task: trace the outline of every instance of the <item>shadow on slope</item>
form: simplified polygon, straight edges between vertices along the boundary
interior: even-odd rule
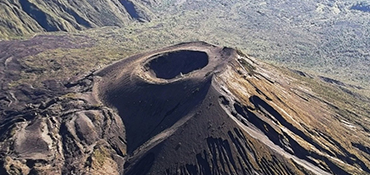
[[[205,52],[197,51],[183,50],[181,51],[172,52],[157,56],[153,59],[148,62],[145,66],[147,69],[152,70],[155,74],[157,78],[170,79],[174,78],[179,75],[186,74],[204,67],[208,64],[208,56]]]
[[[370,6],[369,4],[365,2],[360,2],[362,3],[357,3],[357,4],[352,6],[350,9],[352,10],[356,10],[364,12],[370,12]]]
[[[47,31],[58,31],[59,29],[55,26],[54,25],[49,23],[49,20],[50,16],[38,8],[38,7],[27,0],[21,0],[23,1],[19,1],[21,5],[23,10],[30,16],[43,28]]]
[[[128,12],[131,17],[132,18],[141,22],[143,22],[143,20],[141,16],[139,14],[135,8],[135,6],[131,1],[125,0],[121,0],[120,2],[123,6],[127,12]]]
[[[137,148],[154,136],[171,126],[193,110],[204,98],[208,90],[211,83],[210,79],[198,82],[190,80],[184,81],[180,81],[169,84],[149,84],[145,82],[135,82],[125,85],[112,91],[107,95],[109,103],[116,107],[126,127],[127,147],[128,153],[132,153]]]

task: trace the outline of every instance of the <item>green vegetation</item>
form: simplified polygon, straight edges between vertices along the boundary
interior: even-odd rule
[[[307,77],[296,74],[292,72],[286,71],[286,69],[281,69],[284,73],[289,75],[297,79],[297,83],[301,84],[310,88],[313,92],[317,94],[319,98],[325,102],[333,106],[332,110],[333,109],[342,117],[348,121],[352,123],[357,123],[366,129],[370,131],[370,123],[367,122],[359,123],[355,121],[367,121],[366,119],[370,114],[368,110],[370,107],[370,98],[365,95],[360,94],[368,94],[367,90],[360,91],[348,86],[347,87],[338,85],[333,85],[326,83],[322,81],[317,78]]]
[[[145,11],[141,9],[141,1],[131,5],[131,9],[138,8],[132,11],[138,14],[129,13],[124,4],[123,1],[114,0],[106,1],[90,1],[84,0],[71,2],[67,1],[49,0],[51,1],[11,0],[4,0],[0,5],[0,37],[9,39],[15,36],[27,35],[36,32],[41,32],[45,31],[49,32],[58,31],[66,31],[71,32],[90,28],[106,26],[118,26],[122,27],[135,20],[146,21],[150,19],[150,15],[145,13]]]
[[[97,148],[99,149],[94,150],[93,155],[92,155],[94,159],[93,160],[96,166],[99,167],[103,166],[107,158],[108,156],[109,158],[109,153],[107,149],[103,147],[101,148]]]
[[[185,1],[181,3],[163,0],[146,3],[133,1],[137,11],[146,22],[134,22],[125,11],[122,5],[117,4],[113,5],[125,13],[120,16],[105,4],[100,3],[92,4],[99,8],[108,10],[101,18],[97,18],[97,11],[90,9],[87,1],[82,1],[76,4],[72,5],[65,2],[60,4],[55,1],[34,3],[40,10],[54,19],[56,24],[62,24],[58,29],[78,33],[78,35],[88,36],[95,39],[96,45],[93,51],[86,49],[75,49],[75,57],[79,59],[89,59],[90,63],[87,67],[97,67],[129,55],[182,42],[202,40],[213,44],[239,48],[249,55],[275,64],[288,66],[294,69],[317,73],[367,88],[370,83],[368,52],[370,27],[368,22],[370,17],[363,12],[352,8],[356,3],[341,1],[311,1],[299,2],[288,0],[277,3],[254,1],[245,2],[241,1],[222,2],[218,1]],[[21,29],[24,24],[0,25],[3,38],[9,38],[9,36],[30,34],[34,31],[39,32],[44,30],[29,17],[26,13],[22,12],[20,17],[11,15],[3,19],[9,21],[16,21],[20,18],[29,20],[29,26],[37,26],[32,29]],[[119,27],[108,27],[91,29],[78,32],[79,29],[87,29],[91,27],[83,27],[80,17],[93,27],[114,25]],[[57,10],[54,12],[46,7],[55,8],[59,6],[65,7],[71,13],[63,14]],[[83,10],[91,10],[92,17],[88,18],[83,14]],[[1,14],[9,13],[9,4]],[[23,32],[10,34],[10,30]],[[62,21],[66,19],[72,19],[67,23]],[[86,69],[75,69],[81,72]],[[111,52],[108,55],[102,52]],[[103,58],[107,61],[99,61]],[[78,10],[77,6],[83,8]],[[68,49],[63,52],[70,52]]]

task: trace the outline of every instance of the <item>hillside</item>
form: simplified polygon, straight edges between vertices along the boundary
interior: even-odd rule
[[[11,100],[7,106],[12,107],[2,112],[0,130],[2,134],[0,143],[2,172],[12,174],[45,173],[64,174],[68,173],[111,174],[265,174],[369,174],[370,143],[368,139],[370,127],[368,118],[370,99],[351,92],[352,87],[343,83],[333,84],[312,75],[269,65],[231,48],[213,46],[203,42],[181,44],[129,57],[89,74],[80,76],[65,82],[63,86],[55,86],[61,82],[44,82],[44,87],[35,88],[19,85],[19,91],[8,90],[9,95],[2,98]],[[27,97],[38,94],[39,102],[27,103],[26,108],[22,108],[24,100],[16,99],[22,93]],[[45,89],[53,86],[53,91]]]
[[[103,35],[107,32],[109,37],[121,40],[137,38],[133,44],[139,47],[146,46],[155,49],[158,44],[162,46],[179,42],[200,40],[215,44],[236,47],[256,57],[275,64],[286,66],[312,73],[316,73],[367,88],[370,84],[369,65],[369,20],[368,3],[359,1],[347,0],[303,1],[297,2],[292,0],[276,1],[255,0],[245,1],[238,0],[225,2],[215,1],[182,0],[170,1],[165,0],[135,1],[120,1],[116,0],[104,1],[81,1],[75,2],[54,0],[50,1],[23,1],[24,7],[17,1],[6,1],[1,2],[0,39],[28,38],[35,33],[46,31],[65,31],[76,32],[87,29],[98,29],[94,37]],[[122,36],[130,31],[130,36]],[[119,29],[107,26],[118,26]]]
[[[117,26],[122,27],[134,21],[150,21],[151,15],[140,3],[133,1],[123,0],[93,1],[89,0],[73,1],[68,1],[52,0],[48,1],[34,0],[17,0],[13,1],[5,0],[0,3],[1,12],[0,13],[0,38],[5,38],[17,35],[28,35],[44,31],[48,32],[57,31],[65,31],[69,32],[73,31],[106,26]]]

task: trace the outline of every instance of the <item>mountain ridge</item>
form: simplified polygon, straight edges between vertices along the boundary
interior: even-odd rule
[[[139,5],[140,1],[118,0],[111,0],[104,2],[84,0],[80,1],[65,1],[53,0],[49,1],[29,0],[23,0],[11,1],[7,0],[0,3],[1,8],[3,9],[2,18],[0,21],[1,32],[1,36],[23,35],[27,35],[39,32],[65,31],[70,32],[97,27],[110,26],[117,26],[122,27],[134,21],[141,21],[139,22],[151,21],[152,15],[143,5]]]
[[[71,2],[53,0],[45,2],[37,1],[27,1],[32,3],[52,18],[51,28],[68,29],[68,34],[85,33],[91,34],[96,38],[115,40],[119,44],[129,46],[121,42],[129,39],[136,48],[156,48],[180,42],[201,40],[218,45],[237,47],[253,56],[276,64],[288,66],[294,69],[315,73],[345,82],[365,87],[369,86],[368,70],[369,66],[368,50],[368,25],[369,17],[365,11],[356,9],[356,7],[366,7],[366,3],[362,3],[345,0],[333,1],[328,0],[322,1],[317,0],[297,2],[292,0],[286,0],[279,2],[252,0],[247,2],[237,1],[224,2],[214,1],[181,0],[175,1],[151,0],[147,1],[106,1],[98,3],[94,1],[87,1]],[[4,0],[0,5],[5,6],[0,13],[4,22],[0,25],[1,39],[27,39],[36,34],[44,33],[41,27],[15,3],[10,3]],[[91,25],[92,29],[87,31],[83,25],[77,24],[73,16],[59,8],[56,4],[60,4],[76,13]],[[134,5],[137,13],[141,18],[134,20],[120,2]],[[110,26],[120,26],[118,27],[101,27],[105,21]],[[127,22],[122,25],[115,25],[114,20],[118,24],[122,24],[122,20]],[[81,26],[79,31],[74,27]],[[102,9],[109,14],[102,13]]]

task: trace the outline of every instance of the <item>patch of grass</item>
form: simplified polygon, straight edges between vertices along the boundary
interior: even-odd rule
[[[107,158],[108,156],[109,158],[109,151],[104,148],[99,148],[95,150],[94,151],[92,157],[93,155],[93,164],[97,165],[99,167],[103,166]]]
[[[76,98],[77,97],[75,93],[68,93],[62,96],[61,97],[61,98],[72,99]]]

